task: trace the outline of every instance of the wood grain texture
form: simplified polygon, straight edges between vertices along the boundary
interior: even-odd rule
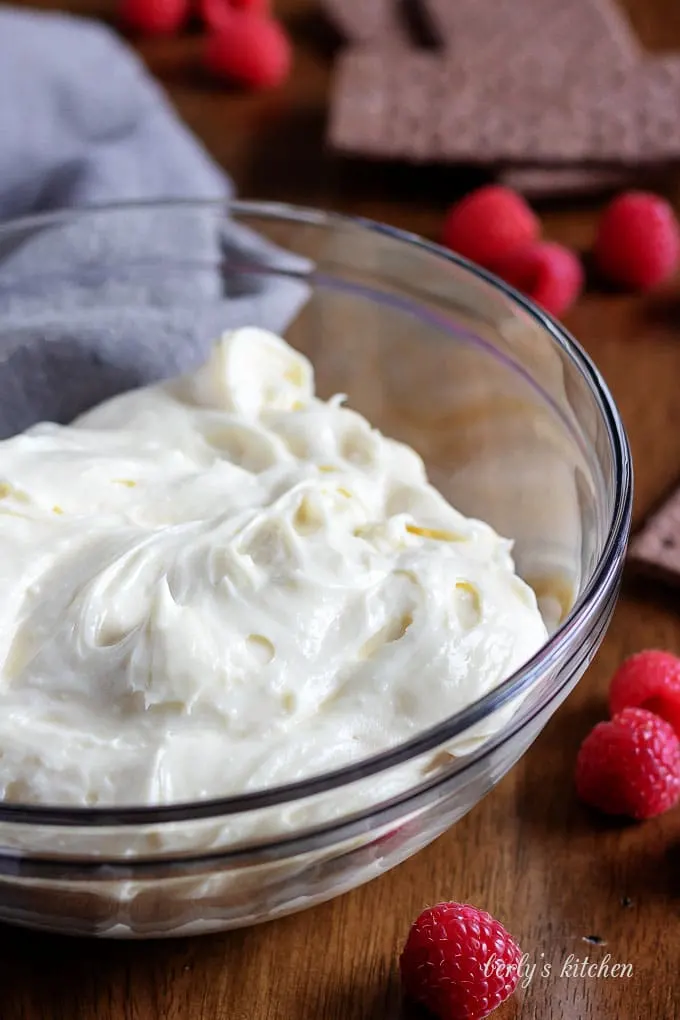
[[[583,735],[605,712],[606,680],[623,655],[652,644],[680,651],[680,595],[629,578],[601,653],[574,693],[519,765],[469,816],[420,855],[367,886],[315,910],[251,930],[190,940],[133,944],[75,941],[0,928],[0,1020],[406,1020],[415,1016],[400,1005],[396,969],[397,955],[411,919],[424,905],[445,897],[472,901],[497,914],[515,932],[537,970],[524,993],[497,1013],[498,1020],[676,1020],[680,1013],[680,811],[638,827],[599,822],[576,802],[572,790],[573,757]],[[142,54],[167,87],[182,116],[234,177],[241,194],[296,201],[370,216],[435,237],[444,206],[468,182],[451,171],[338,164],[321,148],[333,39],[309,0],[281,0],[279,11],[287,17],[298,46],[295,75],[281,93],[247,97],[208,87],[197,68],[198,38],[145,42]],[[568,325],[597,361],[617,400],[630,435],[636,466],[636,518],[638,522],[680,476],[680,293],[675,287],[646,298],[591,292],[569,318]],[[625,5],[646,46],[680,47],[680,7],[675,0],[627,0]],[[592,236],[596,209],[575,205],[547,211],[543,220],[549,237],[585,247]],[[631,977],[582,977],[562,972],[570,956],[631,965]],[[105,0],[72,0],[71,9],[109,17],[112,9]],[[541,975],[542,963],[551,964],[550,975]],[[596,935],[603,944],[583,941]]]

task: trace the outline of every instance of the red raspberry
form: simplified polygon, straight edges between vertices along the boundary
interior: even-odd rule
[[[613,716],[629,707],[640,707],[654,713],[664,719],[674,727],[676,733],[680,738],[680,659],[669,652],[658,650],[646,650],[638,653],[625,660],[611,679],[609,698],[610,711]]]
[[[168,34],[177,31],[188,17],[189,9],[189,0],[122,0],[119,9],[119,15],[122,21],[133,30],[150,35],[157,34]]]
[[[289,39],[281,25],[273,19],[252,10],[231,11],[222,27],[218,27],[207,39],[204,55],[205,67],[214,74],[252,88],[263,89],[280,85],[288,76],[292,60],[292,52]]]
[[[492,267],[494,272],[513,287],[525,294],[551,314],[559,318],[571,307],[582,291],[584,280],[583,268],[577,255],[571,250],[554,242],[536,242],[508,254]]]
[[[664,199],[650,193],[631,191],[616,197],[606,209],[600,221],[594,247],[594,259],[600,271],[613,282],[633,288],[648,289],[668,279],[675,272],[680,254],[680,228],[672,208]]]
[[[680,742],[669,723],[650,712],[640,708],[627,708],[610,721],[598,723],[583,742],[576,761],[576,789],[582,800],[608,814],[628,816],[640,820],[662,813],[675,805],[680,797]]]
[[[265,16],[270,14],[270,0],[199,0],[198,9],[201,17],[209,28],[215,30],[221,30],[229,21],[231,16],[235,10],[247,10]]]
[[[486,268],[491,268],[495,262],[507,255],[511,251],[535,241],[540,236],[540,222],[524,199],[511,189],[497,185],[488,185],[473,192],[451,207],[446,215],[442,235],[443,244],[468,259]]]
[[[412,925],[400,962],[403,989],[408,997],[424,1006],[440,1020],[482,1020],[513,992],[518,982],[522,953],[517,943],[501,924],[487,913],[470,905],[454,903],[442,903],[423,911]]]

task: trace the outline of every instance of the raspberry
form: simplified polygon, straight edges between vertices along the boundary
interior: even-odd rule
[[[400,962],[403,989],[408,997],[424,1006],[440,1020],[482,1020],[511,994],[517,985],[522,954],[516,942],[500,923],[487,913],[469,905],[454,903],[442,903],[423,911],[412,925]]]
[[[281,25],[273,19],[253,11],[244,9],[230,12],[222,27],[217,27],[208,37],[204,54],[205,65],[213,74],[253,88],[262,89],[278,86],[287,78],[291,66],[292,54],[289,39]]]
[[[553,242],[536,242],[510,253],[492,267],[494,272],[513,287],[525,294],[551,314],[558,317],[562,316],[577,299],[583,287],[584,273],[580,260],[572,250]]]
[[[167,34],[177,31],[189,15],[189,0],[122,0],[119,9],[119,16],[124,23],[136,31],[148,34]]]
[[[674,806],[680,797],[680,742],[670,724],[647,710],[639,708],[626,708],[610,721],[597,724],[581,744],[576,763],[576,789],[582,800],[608,814],[628,816],[640,820],[660,814]]]
[[[200,15],[209,28],[215,30],[222,30],[230,20],[231,16],[235,10],[247,10],[265,16],[270,14],[270,0],[199,0],[199,9]]]
[[[633,288],[648,289],[667,280],[675,272],[680,254],[680,227],[670,204],[655,194],[631,191],[616,197],[606,209],[600,221],[594,247],[594,260],[601,273],[615,283]]]
[[[540,222],[526,202],[519,194],[503,186],[488,185],[473,192],[451,207],[446,216],[442,234],[443,245],[486,268],[491,268],[496,261],[515,249],[535,241],[540,236]]]
[[[640,707],[654,713],[664,719],[674,727],[676,733],[680,738],[680,659],[669,652],[658,650],[647,650],[638,653],[625,660],[614,675],[611,681],[609,696],[610,713],[614,715],[629,707]]]

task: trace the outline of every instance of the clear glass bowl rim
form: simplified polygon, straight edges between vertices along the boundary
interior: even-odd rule
[[[100,214],[182,208],[212,211],[217,215],[249,216],[328,228],[352,228],[372,234],[383,235],[448,262],[505,295],[538,324],[580,372],[596,402],[609,440],[615,475],[615,500],[605,545],[589,581],[568,616],[535,656],[487,695],[406,742],[364,760],[299,781],[241,795],[158,806],[70,807],[0,803],[0,823],[77,827],[141,826],[211,819],[282,805],[326,792],[391,769],[447,743],[530,688],[555,658],[578,646],[591,629],[616,586],[631,521],[633,483],[632,460],[626,433],[615,403],[598,369],[577,341],[552,317],[497,277],[447,249],[409,232],[366,218],[278,202],[230,199],[209,201],[188,199],[117,203],[60,210],[0,222],[0,239],[23,230],[54,226]],[[314,282],[314,269],[307,271],[285,270],[286,275],[298,275]]]

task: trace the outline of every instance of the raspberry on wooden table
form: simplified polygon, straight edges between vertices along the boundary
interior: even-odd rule
[[[576,761],[576,786],[579,797],[588,804],[608,814],[625,816],[640,820],[660,814],[675,806],[680,798],[680,741],[671,725],[651,712],[640,708],[626,708],[610,721],[598,723],[583,742]]]
[[[255,89],[264,89],[278,86],[287,78],[292,64],[292,48],[286,32],[277,21],[254,10],[245,9],[230,11],[222,26],[216,26],[207,39],[204,54],[205,67],[215,75]]]
[[[612,678],[610,685],[609,698],[610,711],[613,716],[629,707],[640,707],[652,712],[664,719],[674,727],[676,733],[680,738],[680,658],[667,651],[650,649],[634,654],[623,662]]]
[[[413,924],[400,959],[402,983],[406,997],[422,1005],[440,1020],[483,1020],[513,992],[518,982],[522,953],[517,943],[501,924],[487,913],[473,906],[449,902],[436,905],[423,911]]]
[[[536,240],[540,234],[540,222],[522,196],[508,188],[498,185],[488,185],[474,191],[452,206],[446,216],[442,232],[442,243],[453,251],[486,268],[492,268],[497,260],[507,255],[513,250]]]
[[[562,316],[574,303],[583,289],[584,275],[582,264],[574,251],[554,242],[536,242],[511,252],[491,268],[497,275],[556,317]]]
[[[118,10],[119,16],[126,26],[136,31],[151,35],[156,34],[168,34],[177,31],[187,19],[189,11],[189,0],[122,0]]]
[[[630,288],[649,289],[669,279],[676,270],[680,256],[680,227],[670,204],[659,196],[648,192],[631,191],[620,195],[609,204],[600,220],[594,247],[594,260],[601,273],[613,282]]]

